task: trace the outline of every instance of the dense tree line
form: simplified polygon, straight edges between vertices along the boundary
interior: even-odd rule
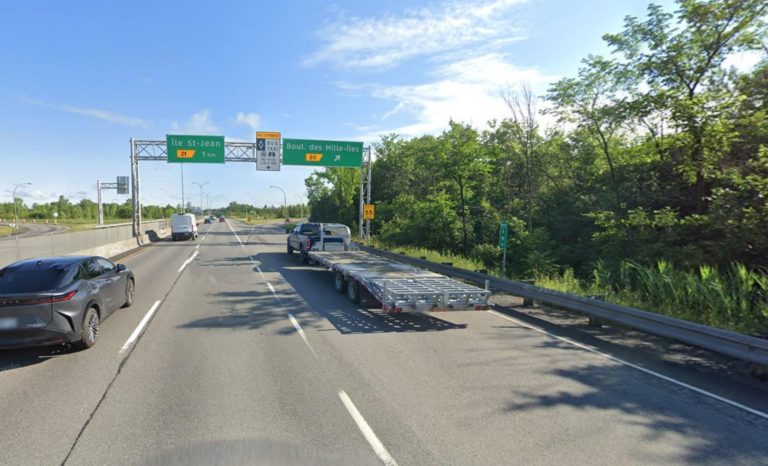
[[[454,120],[443,134],[404,139],[392,134],[376,144],[373,171],[373,198],[378,210],[372,229],[383,242],[456,252],[498,267],[500,252],[497,246],[499,223],[510,222],[509,271],[520,278],[572,268],[581,277],[591,276],[596,266],[630,260],[651,265],[661,260],[686,268],[706,264],[723,267],[738,261],[753,270],[768,267],[768,74],[765,18],[768,3],[754,0],[680,0],[673,14],[651,4],[645,18],[627,17],[622,32],[603,36],[612,51],[611,55],[585,57],[577,75],[553,83],[547,93],[537,99],[527,86],[503,93],[510,117],[492,122],[482,131]],[[314,219],[356,224],[360,171],[352,169],[324,169],[306,180]],[[746,73],[726,65],[726,58],[745,51],[762,52],[763,60]],[[543,115],[558,123],[542,128]]]
[[[307,216],[307,206],[298,204],[283,206],[270,206],[264,205],[260,207],[248,204],[237,203],[233,201],[229,203],[226,209],[220,209],[215,211],[227,215],[244,218],[265,219],[275,219],[283,217],[287,211],[287,217],[298,218],[303,215]]]
[[[61,194],[57,201],[46,203],[33,203],[30,208],[20,198],[15,199],[16,209],[20,218],[38,220],[53,220],[53,213],[57,212],[59,220],[82,220],[95,223],[98,219],[98,207],[96,202],[88,199],[83,199],[78,202],[73,202]],[[131,200],[128,200],[121,204],[115,203],[103,203],[104,219],[130,219],[132,214]],[[142,215],[144,219],[151,219],[168,218],[179,209],[170,205],[163,206],[149,205],[142,205]],[[14,204],[10,202],[0,204],[0,218],[12,219],[14,215]]]
[[[98,219],[98,210],[97,203],[88,199],[83,199],[78,202],[73,202],[61,195],[57,201],[46,203],[33,203],[30,208],[20,199],[16,198],[16,207],[19,217],[23,219],[44,220],[53,220],[53,212],[58,213],[58,220],[81,220],[95,223]],[[213,208],[209,211],[215,214],[223,214],[243,217],[266,218],[281,218],[285,210],[283,206],[267,206],[257,207],[252,205],[230,202],[228,206],[221,208]],[[115,203],[103,203],[104,219],[130,219],[132,214],[131,200],[128,200],[121,204]],[[142,205],[142,217],[146,220],[153,219],[168,218],[173,214],[180,211],[179,206],[172,206]],[[12,219],[14,215],[14,203],[0,203],[0,218],[7,219]],[[308,207],[304,205],[287,205],[287,211],[290,217],[297,218],[306,213]]]

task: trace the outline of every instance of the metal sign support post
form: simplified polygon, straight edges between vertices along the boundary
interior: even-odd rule
[[[131,175],[133,218],[133,236],[138,237],[141,233],[141,211],[139,161],[160,161],[167,162],[167,140],[137,140],[131,137]],[[225,142],[224,146],[225,154],[225,162],[243,162],[256,163],[256,143],[236,142]]]
[[[506,277],[506,262],[507,250],[506,246],[503,250],[503,254],[502,271],[502,276]]]
[[[372,163],[371,149],[370,145],[367,149],[367,188],[366,203],[371,205],[371,185]],[[366,238],[370,241],[370,220],[366,220]]]
[[[370,239],[370,220],[363,220],[364,216],[363,212],[365,203],[371,204],[371,175],[372,171],[371,150],[371,146],[364,148],[363,163],[361,167],[360,185],[359,208],[358,222],[359,226],[359,235],[361,239]]]
[[[137,148],[136,142],[134,138],[130,138],[131,150],[131,174],[133,221],[133,237],[139,237],[141,233],[141,217],[140,194],[139,171]]]
[[[363,173],[365,172],[365,166],[361,167],[360,185],[359,194],[359,208],[358,217],[359,235],[360,239],[364,239],[364,229],[363,216],[364,196],[365,182]]]
[[[102,183],[97,179],[97,194],[98,216],[98,224],[99,226],[103,225],[103,216],[102,193]]]
[[[107,189],[113,189],[117,190],[118,194],[128,194],[127,177],[117,176],[117,182],[112,183],[97,181],[97,195],[98,217],[98,225],[100,226],[104,224],[103,204],[102,195],[102,190]]]
[[[185,203],[184,182],[184,171],[183,169],[184,163],[180,163],[181,173],[181,190],[182,198],[181,213],[185,213],[185,207],[186,209]]]

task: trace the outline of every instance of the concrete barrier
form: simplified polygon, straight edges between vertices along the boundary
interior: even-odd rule
[[[129,224],[77,232],[53,234],[22,238],[16,237],[12,238],[0,239],[0,268],[21,259],[37,257],[68,255],[97,255],[110,257],[151,242],[161,240],[170,233],[170,227],[166,220],[142,222],[142,233],[138,240],[132,236],[132,228]]]

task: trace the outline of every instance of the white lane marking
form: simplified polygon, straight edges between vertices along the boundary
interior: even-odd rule
[[[197,250],[199,250],[200,246],[200,244],[199,244],[194,248]]]
[[[488,312],[548,336],[601,356],[618,363],[690,390],[700,394],[714,399],[768,420],[768,413],[763,412],[697,387],[630,362],[625,360],[603,352],[590,346],[579,343],[568,338],[552,334],[543,329],[531,325],[519,320],[492,310],[486,311]]]
[[[362,433],[374,451],[384,464],[390,466],[396,466],[397,464],[361,414],[347,394],[344,390],[339,390],[338,395]]]
[[[156,311],[161,303],[161,300],[157,300],[145,315],[123,346],[119,351],[119,355],[120,354],[124,353],[135,341],[140,335],[152,316]]]
[[[304,331],[291,312],[287,312],[287,316],[301,338],[312,353],[316,359],[320,358],[308,340]],[[273,296],[281,307],[282,303],[273,285],[267,281],[266,283]],[[242,248],[245,248],[243,243],[240,239],[236,232],[232,228],[228,221],[227,224],[232,232],[236,237]],[[263,272],[257,264],[257,269],[263,279],[265,279]],[[253,256],[249,256],[249,259],[254,262]]]
[[[306,345],[315,357],[315,358],[319,359],[318,355],[309,341],[303,329],[297,320],[291,312],[286,312],[287,316],[299,335],[302,339]],[[271,283],[267,281],[267,285],[273,296],[276,300],[281,307],[282,303],[278,296],[275,289]]]
[[[178,270],[177,273],[181,273],[187,265],[192,262],[197,255],[198,255],[198,251],[195,251],[181,266]]]
[[[280,306],[282,306],[282,303],[279,297],[276,293],[276,291],[272,284],[269,282],[267,282],[267,285],[271,292],[273,296],[277,301]]]
[[[241,247],[244,247],[244,245],[237,234],[232,227],[229,222],[226,222],[227,225],[232,232],[235,236],[239,243],[240,243]]]
[[[309,342],[307,338],[305,333],[297,320],[292,313],[288,312],[287,314],[290,321],[306,345],[315,357],[315,358],[319,359],[319,357],[312,346]]]

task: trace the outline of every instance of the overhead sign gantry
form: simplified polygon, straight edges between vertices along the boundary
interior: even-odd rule
[[[295,165],[325,167],[340,167],[361,168],[360,202],[359,213],[360,236],[363,236],[363,204],[370,204],[371,196],[370,190],[371,158],[370,147],[364,148],[362,142],[295,139],[281,139],[281,132],[256,132],[256,142],[226,142],[223,136],[197,135],[166,135],[166,140],[137,140],[131,137],[131,177],[134,237],[141,233],[141,214],[139,161],[165,161],[169,163],[209,163],[250,162],[255,164],[257,171],[279,171],[282,165]],[[367,220],[366,233],[370,234],[370,220]]]

